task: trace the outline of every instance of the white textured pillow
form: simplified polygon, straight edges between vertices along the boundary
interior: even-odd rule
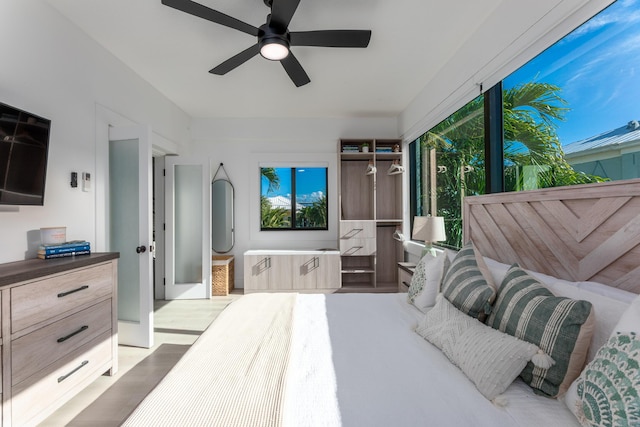
[[[435,307],[426,314],[416,329],[417,333],[441,349],[446,356],[457,366],[461,369],[487,399],[492,400],[504,392],[520,373],[526,365],[539,351],[538,346],[521,340],[487,326],[458,310],[440,294],[437,298]]]
[[[408,301],[419,309],[424,312],[429,308],[434,306],[436,297],[440,289],[441,282],[444,272],[448,266],[448,259],[444,251],[434,257],[428,254],[422,257],[416,266],[410,285],[407,296]]]

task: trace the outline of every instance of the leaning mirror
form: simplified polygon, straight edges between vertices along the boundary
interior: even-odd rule
[[[225,253],[230,251],[234,245],[234,188],[227,175],[227,179],[217,178],[218,173],[222,169],[226,175],[222,162],[212,182],[212,228],[212,249],[218,253]]]

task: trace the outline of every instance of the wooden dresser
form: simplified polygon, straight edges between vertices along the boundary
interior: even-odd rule
[[[0,342],[2,350],[1,384],[2,400],[2,426],[35,425],[43,420],[102,374],[114,375],[117,369],[117,253],[95,253],[87,256],[50,260],[33,259],[0,265]]]

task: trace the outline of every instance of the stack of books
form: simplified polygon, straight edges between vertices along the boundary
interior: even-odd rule
[[[48,259],[68,257],[73,256],[90,254],[90,244],[88,241],[80,240],[74,240],[76,241],[71,241],[60,244],[40,245],[38,252],[38,258],[43,259]]]
[[[379,153],[392,153],[392,147],[380,146],[381,147],[376,147],[376,152]]]
[[[359,152],[359,146],[357,145],[343,145],[342,148],[342,152],[347,153],[355,153]]]

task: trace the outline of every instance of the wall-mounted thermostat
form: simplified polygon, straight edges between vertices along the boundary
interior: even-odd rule
[[[82,174],[82,187],[83,191],[87,192],[90,191],[91,187],[91,178],[90,173],[84,172]]]

